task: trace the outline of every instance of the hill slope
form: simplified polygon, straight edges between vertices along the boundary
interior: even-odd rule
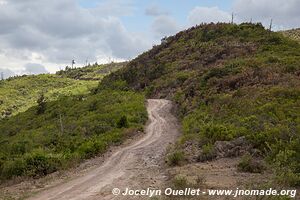
[[[285,31],[281,31],[282,34],[286,36],[299,42],[300,42],[300,28],[296,29],[293,29]]]
[[[100,65],[96,63],[92,65],[90,65],[90,64],[84,67],[80,68],[73,68],[73,69],[68,67],[67,66],[65,70],[57,71],[59,72],[55,73],[61,77],[64,77],[69,78],[83,80],[100,80],[105,76],[111,73],[112,72],[116,71],[126,65],[128,63],[124,62],[117,63],[111,62],[113,63],[105,64],[100,64]]]
[[[36,75],[32,76],[26,76],[8,79],[0,82],[0,118],[6,117],[17,114],[17,113],[26,111],[29,108],[35,105],[38,98],[41,94],[45,94],[45,95],[49,101],[57,99],[60,95],[66,95],[66,96],[82,94],[86,94],[90,92],[90,89],[94,88],[99,83],[96,81],[88,81],[76,80],[68,78],[61,78],[55,75]]]
[[[260,24],[253,24],[245,23],[240,25],[226,24],[211,24],[194,27],[162,40],[162,44],[154,47],[149,51],[144,53],[132,61],[124,68],[104,78],[98,89],[106,88],[133,89],[137,91],[145,91],[149,97],[173,99],[179,106],[178,115],[181,119],[184,133],[173,156],[169,157],[172,163],[178,164],[183,160],[190,162],[210,160],[218,157],[217,150],[218,141],[230,141],[236,138],[245,138],[253,150],[244,150],[251,156],[246,163],[246,167],[241,167],[241,170],[252,171],[250,159],[258,159],[262,157],[269,163],[277,174],[278,181],[285,184],[294,185],[300,185],[300,77],[300,44],[282,36],[280,33],[270,32]],[[239,155],[238,150],[233,151]],[[244,166],[243,159],[241,166]]]
[[[121,143],[125,138],[130,137],[138,130],[142,129],[142,126],[147,118],[144,102],[144,96],[132,92],[110,91],[102,91],[101,94],[93,94],[68,97],[61,97],[57,101],[47,102],[31,108],[24,112],[6,119],[0,120],[0,179],[9,179],[16,176],[21,176],[40,177],[60,169],[64,169],[77,163],[82,160],[105,152],[110,145]]]
[[[104,90],[99,94],[95,94],[94,90],[105,75],[122,67],[125,63],[110,63],[112,64],[100,65],[96,64],[82,68],[67,69],[59,72],[55,75],[43,74],[45,75],[14,77],[0,82],[0,108],[2,114],[0,120],[0,180],[5,180],[17,176],[40,177],[52,172],[72,166],[82,160],[104,152],[111,145],[118,144],[128,137],[142,129],[142,126],[147,118],[143,95],[132,92],[127,92],[115,90]]]
[[[44,94],[48,101],[56,100],[60,96],[84,95],[88,93],[99,84],[97,83],[105,76],[114,71],[119,69],[125,65],[125,63],[112,63],[101,65],[95,64],[80,68],[67,68],[58,72],[54,75],[37,75],[14,77],[0,82],[0,118],[7,117],[22,112],[35,105],[38,98],[41,94]]]

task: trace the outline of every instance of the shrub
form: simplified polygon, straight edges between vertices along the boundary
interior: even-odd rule
[[[88,111],[89,109],[89,111],[93,111],[97,110],[97,100],[93,100],[89,105]]]
[[[34,152],[25,156],[26,170],[26,175],[34,177],[39,176],[43,176],[56,171],[60,168],[61,164],[62,161],[60,157],[50,154],[48,154],[42,150],[38,150]]]
[[[16,176],[20,176],[23,175],[26,170],[26,165],[25,161],[21,158],[18,158],[14,160],[5,161],[2,165],[0,169],[1,179],[9,179]]]
[[[172,180],[175,189],[184,189],[188,187],[189,185],[187,178],[187,177],[181,175],[177,175],[173,178],[173,182]]]
[[[127,118],[124,114],[119,120],[117,123],[117,127],[120,128],[128,128],[129,125],[128,122]]]
[[[83,158],[89,158],[94,156],[99,153],[103,153],[107,147],[107,144],[103,143],[105,142],[98,141],[95,139],[93,140],[91,140],[84,143],[80,146],[78,151],[82,159]]]
[[[215,146],[210,143],[206,144],[202,147],[202,152],[198,157],[198,161],[200,162],[209,161],[207,160],[212,160],[216,157],[216,153],[214,147]]]
[[[11,144],[10,150],[12,154],[18,155],[18,154],[22,155],[29,151],[31,149],[31,145],[33,145],[29,142],[31,141],[26,141],[26,140],[24,141],[19,141]]]
[[[277,171],[276,174],[276,178],[275,176],[276,181],[280,184],[289,186],[294,187],[296,187],[300,185],[300,174],[298,173],[293,172],[292,170],[287,168],[285,171]]]
[[[261,173],[265,168],[266,167],[262,164],[263,163],[257,160],[254,160],[254,159],[251,155],[247,154],[245,155],[244,155],[240,161],[237,166],[238,170],[242,172],[259,173]]]
[[[46,100],[44,94],[43,94],[38,98],[37,102],[38,106],[37,104],[37,114],[41,114],[45,112],[46,108]]]
[[[216,124],[210,123],[212,124],[208,124],[203,127],[203,131],[199,133],[209,139],[212,143],[216,141],[223,141],[232,140],[235,136],[236,135],[235,130],[232,129],[232,128],[222,124]]]
[[[184,158],[184,153],[181,151],[177,151],[173,152],[167,156],[167,161],[168,165],[172,166],[176,166],[181,164],[183,162]]]
[[[300,184],[300,172],[299,155],[296,151],[290,150],[280,150],[273,160],[274,165],[276,174],[276,178],[279,183],[282,184],[292,186],[299,186]]]

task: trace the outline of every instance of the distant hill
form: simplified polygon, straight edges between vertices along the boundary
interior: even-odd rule
[[[81,80],[101,80],[102,78],[110,73],[115,71],[121,68],[127,64],[126,62],[121,62],[119,63],[99,64],[95,63],[95,64],[80,68],[75,68],[73,69],[68,67],[64,70],[58,71],[56,74],[62,77],[64,77]]]
[[[86,81],[76,80],[68,78],[61,78],[55,75],[29,75],[31,76],[26,76],[11,78],[0,82],[0,117],[5,117],[17,114],[17,113],[22,112],[34,105],[36,105],[36,101],[41,94],[45,94],[46,98],[50,101],[55,100],[61,95],[66,95],[66,96],[89,93],[89,91],[98,84],[96,81]]]
[[[26,110],[32,106],[36,105],[36,101],[41,94],[45,94],[48,101],[56,100],[60,96],[84,95],[88,93],[97,86],[99,81],[106,75],[123,67],[126,63],[113,63],[107,64],[100,65],[96,64],[90,65],[86,67],[62,70],[56,73],[56,75],[27,75],[16,77],[12,77],[6,80],[0,82],[0,118],[10,116]]]
[[[124,68],[104,78],[98,89],[115,88],[145,92],[149,98],[167,98],[173,100],[178,106],[178,115],[181,120],[183,128],[183,134],[169,163],[180,163],[179,159],[190,162],[211,160],[217,157],[215,147],[217,141],[229,141],[244,136],[255,151],[265,158],[273,170],[277,172],[278,182],[290,185],[300,185],[300,47],[299,43],[289,40],[280,33],[267,31],[261,24],[244,23],[240,25],[219,23],[220,24],[205,24],[182,31],[173,36],[164,38],[161,44],[144,53],[133,60]],[[248,163],[241,161],[244,170],[253,171],[248,158]]]
[[[279,31],[284,35],[299,42],[300,42],[300,28],[296,29],[294,29],[283,31]]]
[[[45,75],[14,77],[0,82],[0,107],[1,111],[0,126],[0,184],[8,179],[26,177],[41,177],[53,172],[77,165],[81,161],[104,153],[111,145],[118,145],[128,138],[133,136],[142,131],[147,118],[144,94],[132,91],[106,90],[96,93],[95,89],[102,77],[117,69],[121,68],[123,64],[114,63],[106,65],[94,65],[79,69],[69,69],[59,72],[55,75]]]

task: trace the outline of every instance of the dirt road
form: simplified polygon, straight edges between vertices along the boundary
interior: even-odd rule
[[[171,113],[172,105],[170,101],[164,100],[152,100],[148,100],[147,108],[149,116],[149,121],[146,130],[146,134],[143,138],[128,146],[116,151],[115,153],[100,166],[66,182],[44,191],[28,199],[33,200],[90,200],[99,199],[103,200],[110,199],[143,199],[140,197],[125,197],[112,195],[112,188],[118,188],[123,192],[125,188],[138,189],[153,187],[158,188],[166,177],[163,165],[164,165],[164,157],[167,146],[175,141],[178,134],[176,119]]]

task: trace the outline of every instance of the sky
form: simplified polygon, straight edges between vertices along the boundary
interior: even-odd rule
[[[273,18],[273,29],[278,30],[296,28],[300,27],[300,0],[150,0],[40,0],[0,0],[0,72],[3,72],[5,77],[22,74],[53,73],[58,70],[62,69],[74,59],[76,62],[75,66],[80,67],[87,63],[107,63],[113,61],[120,61],[129,60],[149,49],[155,44],[159,44],[162,37],[173,35],[179,31],[201,23],[218,22],[229,22],[233,12],[235,23],[248,22],[260,22],[267,27]]]

